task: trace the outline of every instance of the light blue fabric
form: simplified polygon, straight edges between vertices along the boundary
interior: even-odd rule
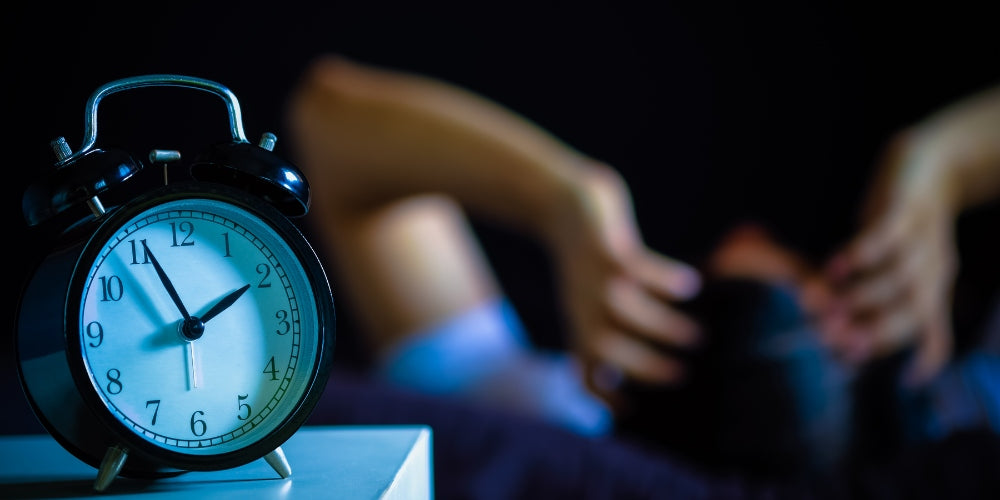
[[[935,380],[929,391],[930,406],[924,430],[932,439],[938,439],[958,430],[979,427],[988,427],[1000,433],[1000,355],[986,351],[980,350],[969,353]]]
[[[378,366],[378,375],[390,384],[425,393],[459,397],[544,419],[584,435],[598,435],[610,432],[613,424],[610,410],[586,390],[577,374],[577,365],[569,355],[545,352],[533,348],[515,310],[506,298],[498,298],[457,315],[426,331],[416,332],[384,355]]]

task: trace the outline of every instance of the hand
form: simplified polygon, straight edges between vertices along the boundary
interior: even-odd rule
[[[201,323],[206,323],[232,305],[251,287],[248,284],[230,293],[221,299],[214,305],[203,315],[200,317]]]
[[[660,346],[690,347],[699,341],[699,326],[690,318],[670,306],[670,301],[691,298],[700,290],[701,278],[691,267],[652,251],[643,244],[636,227],[629,194],[623,180],[612,170],[602,165],[585,169],[577,204],[565,213],[563,220],[556,222],[553,232],[557,234],[554,245],[564,309],[573,332],[574,347],[582,362],[584,380],[590,390],[613,406],[620,408],[621,401],[603,379],[610,373],[613,378],[619,374],[647,383],[665,384],[678,381],[684,373],[680,362],[665,353]]]
[[[909,344],[916,344],[917,354],[909,374],[910,382],[919,383],[934,375],[950,358],[952,346],[950,318],[952,293],[958,265],[955,238],[955,219],[961,210],[1000,196],[1000,87],[993,87],[958,101],[933,114],[894,141],[867,201],[866,215],[861,233],[830,261],[827,274],[836,289],[836,300],[831,301],[826,315],[829,341],[858,362]]]
[[[922,149],[912,137],[902,136],[889,148],[886,160],[880,167],[878,179],[867,200],[863,228],[849,244],[829,261],[826,272],[832,291],[831,299],[823,306],[821,329],[826,342],[847,360],[856,364],[890,353],[910,344],[916,346],[916,356],[907,374],[908,382],[917,384],[935,375],[950,357],[952,345],[951,316],[951,294],[957,270],[957,251],[954,238],[956,204],[950,183],[943,175],[947,170],[937,155]]]
[[[235,303],[238,298],[250,288],[248,284],[228,294],[217,302],[201,317],[190,316],[185,319],[181,329],[181,333],[187,341],[187,356],[189,368],[189,387],[197,388],[199,382],[197,357],[194,348],[194,341],[202,336],[207,322]]]
[[[142,240],[143,249],[153,266],[159,279],[183,317],[183,322],[179,332],[187,341],[185,353],[186,363],[188,367],[188,389],[197,388],[199,379],[197,358],[192,341],[200,337],[204,330],[203,323],[190,315],[181,300],[178,293],[163,268],[148,247],[145,240]]]
[[[146,256],[152,264],[162,284],[181,314],[185,321],[189,320],[191,317],[182,302],[177,291],[166,274],[164,270],[151,251],[148,247],[145,240],[141,241]]]

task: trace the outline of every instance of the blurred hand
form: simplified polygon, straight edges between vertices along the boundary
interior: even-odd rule
[[[956,203],[952,185],[945,176],[947,164],[936,143],[904,135],[889,146],[885,160],[880,166],[875,184],[866,201],[862,231],[829,261],[826,271],[832,290],[832,297],[823,307],[821,328],[827,343],[848,361],[857,364],[911,345],[916,348],[916,354],[907,374],[908,382],[918,384],[935,375],[949,360],[952,348],[951,313],[952,290],[958,267],[955,236]]]
[[[660,346],[691,347],[699,342],[699,326],[690,318],[671,307],[671,301],[689,299],[699,292],[702,279],[692,267],[654,252],[645,246],[637,230],[630,196],[625,184],[618,174],[604,165],[586,169],[575,203],[554,224],[553,232],[557,234],[554,246],[561,296],[568,321],[573,332],[574,350],[580,358],[587,387],[613,407],[621,405],[614,391],[617,382],[626,377],[647,383],[666,384],[678,381],[683,376],[683,367],[679,361],[666,354]]]
[[[917,351],[908,375],[911,383],[920,383],[935,375],[949,360],[952,348],[951,315],[954,282],[959,264],[954,232],[956,218],[963,209],[1000,196],[1000,87],[993,87],[958,101],[933,114],[891,142],[865,206],[862,230],[842,251],[830,260],[826,274],[834,290],[834,299],[827,304],[824,325],[830,345],[857,363],[911,344]]]

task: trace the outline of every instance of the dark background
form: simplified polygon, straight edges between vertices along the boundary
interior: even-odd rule
[[[181,1],[161,4],[84,5],[77,1],[57,9],[44,2],[17,2],[2,14],[4,152],[6,157],[4,189],[8,297],[4,320],[11,333],[18,293],[42,247],[21,218],[21,197],[27,185],[51,170],[50,140],[63,135],[74,149],[82,143],[84,103],[96,88],[115,79],[150,73],[178,73],[214,80],[228,86],[240,100],[248,138],[254,142],[265,130],[278,133],[277,152],[284,154],[282,112],[287,93],[313,56],[336,52],[360,61],[431,75],[480,93],[527,117],[580,150],[616,166],[630,183],[642,231],[652,248],[695,263],[731,225],[748,218],[764,222],[787,244],[819,261],[854,230],[855,208],[877,155],[890,135],[952,100],[1000,82],[1000,44],[996,44],[996,19],[972,3],[952,2],[921,7],[909,2],[726,2],[722,3],[628,2],[505,2],[438,4],[423,2],[237,2],[226,4]],[[98,146],[126,148],[141,158],[152,148],[178,149],[187,157],[229,134],[224,108],[216,97],[184,89],[141,89],[109,97],[100,104]],[[508,291],[542,345],[557,345],[561,327],[550,287],[548,262],[538,246],[506,229],[476,221]],[[360,364],[350,310],[341,304],[338,356],[343,365]],[[989,265],[998,248],[989,225],[983,221],[968,247]],[[14,374],[8,339],[2,348],[5,380]]]

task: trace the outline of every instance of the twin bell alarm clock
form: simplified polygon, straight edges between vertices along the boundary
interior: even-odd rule
[[[22,388],[42,426],[70,453],[97,469],[95,489],[103,492],[116,477],[158,478],[193,471],[228,469],[264,458],[282,478],[292,473],[281,446],[305,422],[323,391],[331,368],[336,320],[331,290],[317,254],[291,219],[304,215],[309,208],[309,186],[299,169],[273,152],[276,136],[266,132],[256,145],[245,139],[238,100],[230,90],[216,82],[180,75],[148,75],[113,81],[94,91],[86,106],[83,145],[73,152],[63,137],[52,141],[56,159],[52,172],[28,187],[23,199],[24,219],[49,248],[23,287],[17,312],[14,345]],[[216,94],[227,106],[231,139],[208,147],[188,163],[176,150],[154,150],[140,160],[129,151],[97,147],[97,109],[102,98],[117,92],[155,86],[194,89]],[[168,168],[183,168],[186,175],[168,175]],[[153,171],[158,182],[140,183]]]

